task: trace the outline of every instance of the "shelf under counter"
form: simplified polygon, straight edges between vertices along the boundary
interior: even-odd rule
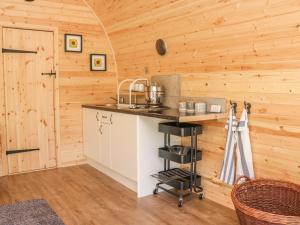
[[[225,113],[200,113],[202,114],[185,115],[180,115],[178,121],[181,122],[190,122],[203,121],[214,120],[223,119],[227,117],[227,114]]]
[[[186,114],[178,111],[178,109],[164,109],[160,111],[154,111],[143,109],[135,109],[123,108],[119,108],[115,105],[108,106],[106,105],[86,104],[88,105],[82,105],[83,108],[89,108],[107,111],[116,112],[135,115],[150,117],[163,119],[176,121],[181,122],[192,122],[205,121],[212,120],[223,119],[227,117],[227,113],[204,113]]]

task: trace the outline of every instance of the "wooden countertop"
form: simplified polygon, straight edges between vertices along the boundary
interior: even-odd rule
[[[222,119],[227,117],[227,114],[225,113],[195,113],[197,114],[189,115],[183,115],[179,116],[179,122],[189,122],[206,121],[211,120]]]

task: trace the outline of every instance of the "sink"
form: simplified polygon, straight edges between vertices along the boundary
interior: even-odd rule
[[[149,110],[150,109],[142,108],[133,108],[135,109],[131,109],[129,110],[140,112],[148,112]]]
[[[112,106],[116,106],[116,104],[112,103],[107,103],[109,104],[105,104],[105,106],[112,107]]]
[[[101,106],[110,107],[114,107],[117,105],[113,103],[109,103],[105,104],[99,104],[95,106]]]
[[[162,110],[169,109],[166,107],[156,107],[158,108],[152,107],[143,107],[143,105],[139,106],[141,107],[133,108],[129,108],[129,105],[127,104],[121,104],[117,106],[117,104],[113,103],[109,103],[105,104],[98,104],[95,106],[104,107],[116,107],[118,109],[122,109],[130,111],[143,112],[154,113],[158,113],[162,111]]]

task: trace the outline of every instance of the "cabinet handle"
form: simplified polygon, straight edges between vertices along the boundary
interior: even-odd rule
[[[99,131],[102,136],[102,123],[99,128]]]
[[[98,116],[99,112],[97,112],[96,115],[96,120],[99,121],[99,117]]]
[[[113,124],[112,117],[113,115],[111,113],[110,120],[110,124],[112,125]]]

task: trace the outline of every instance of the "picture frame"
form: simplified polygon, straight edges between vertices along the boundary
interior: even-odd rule
[[[83,47],[83,42],[82,35],[74,34],[65,34],[65,52],[69,52],[82,53]]]
[[[90,54],[90,71],[107,71],[107,59],[106,54]]]

